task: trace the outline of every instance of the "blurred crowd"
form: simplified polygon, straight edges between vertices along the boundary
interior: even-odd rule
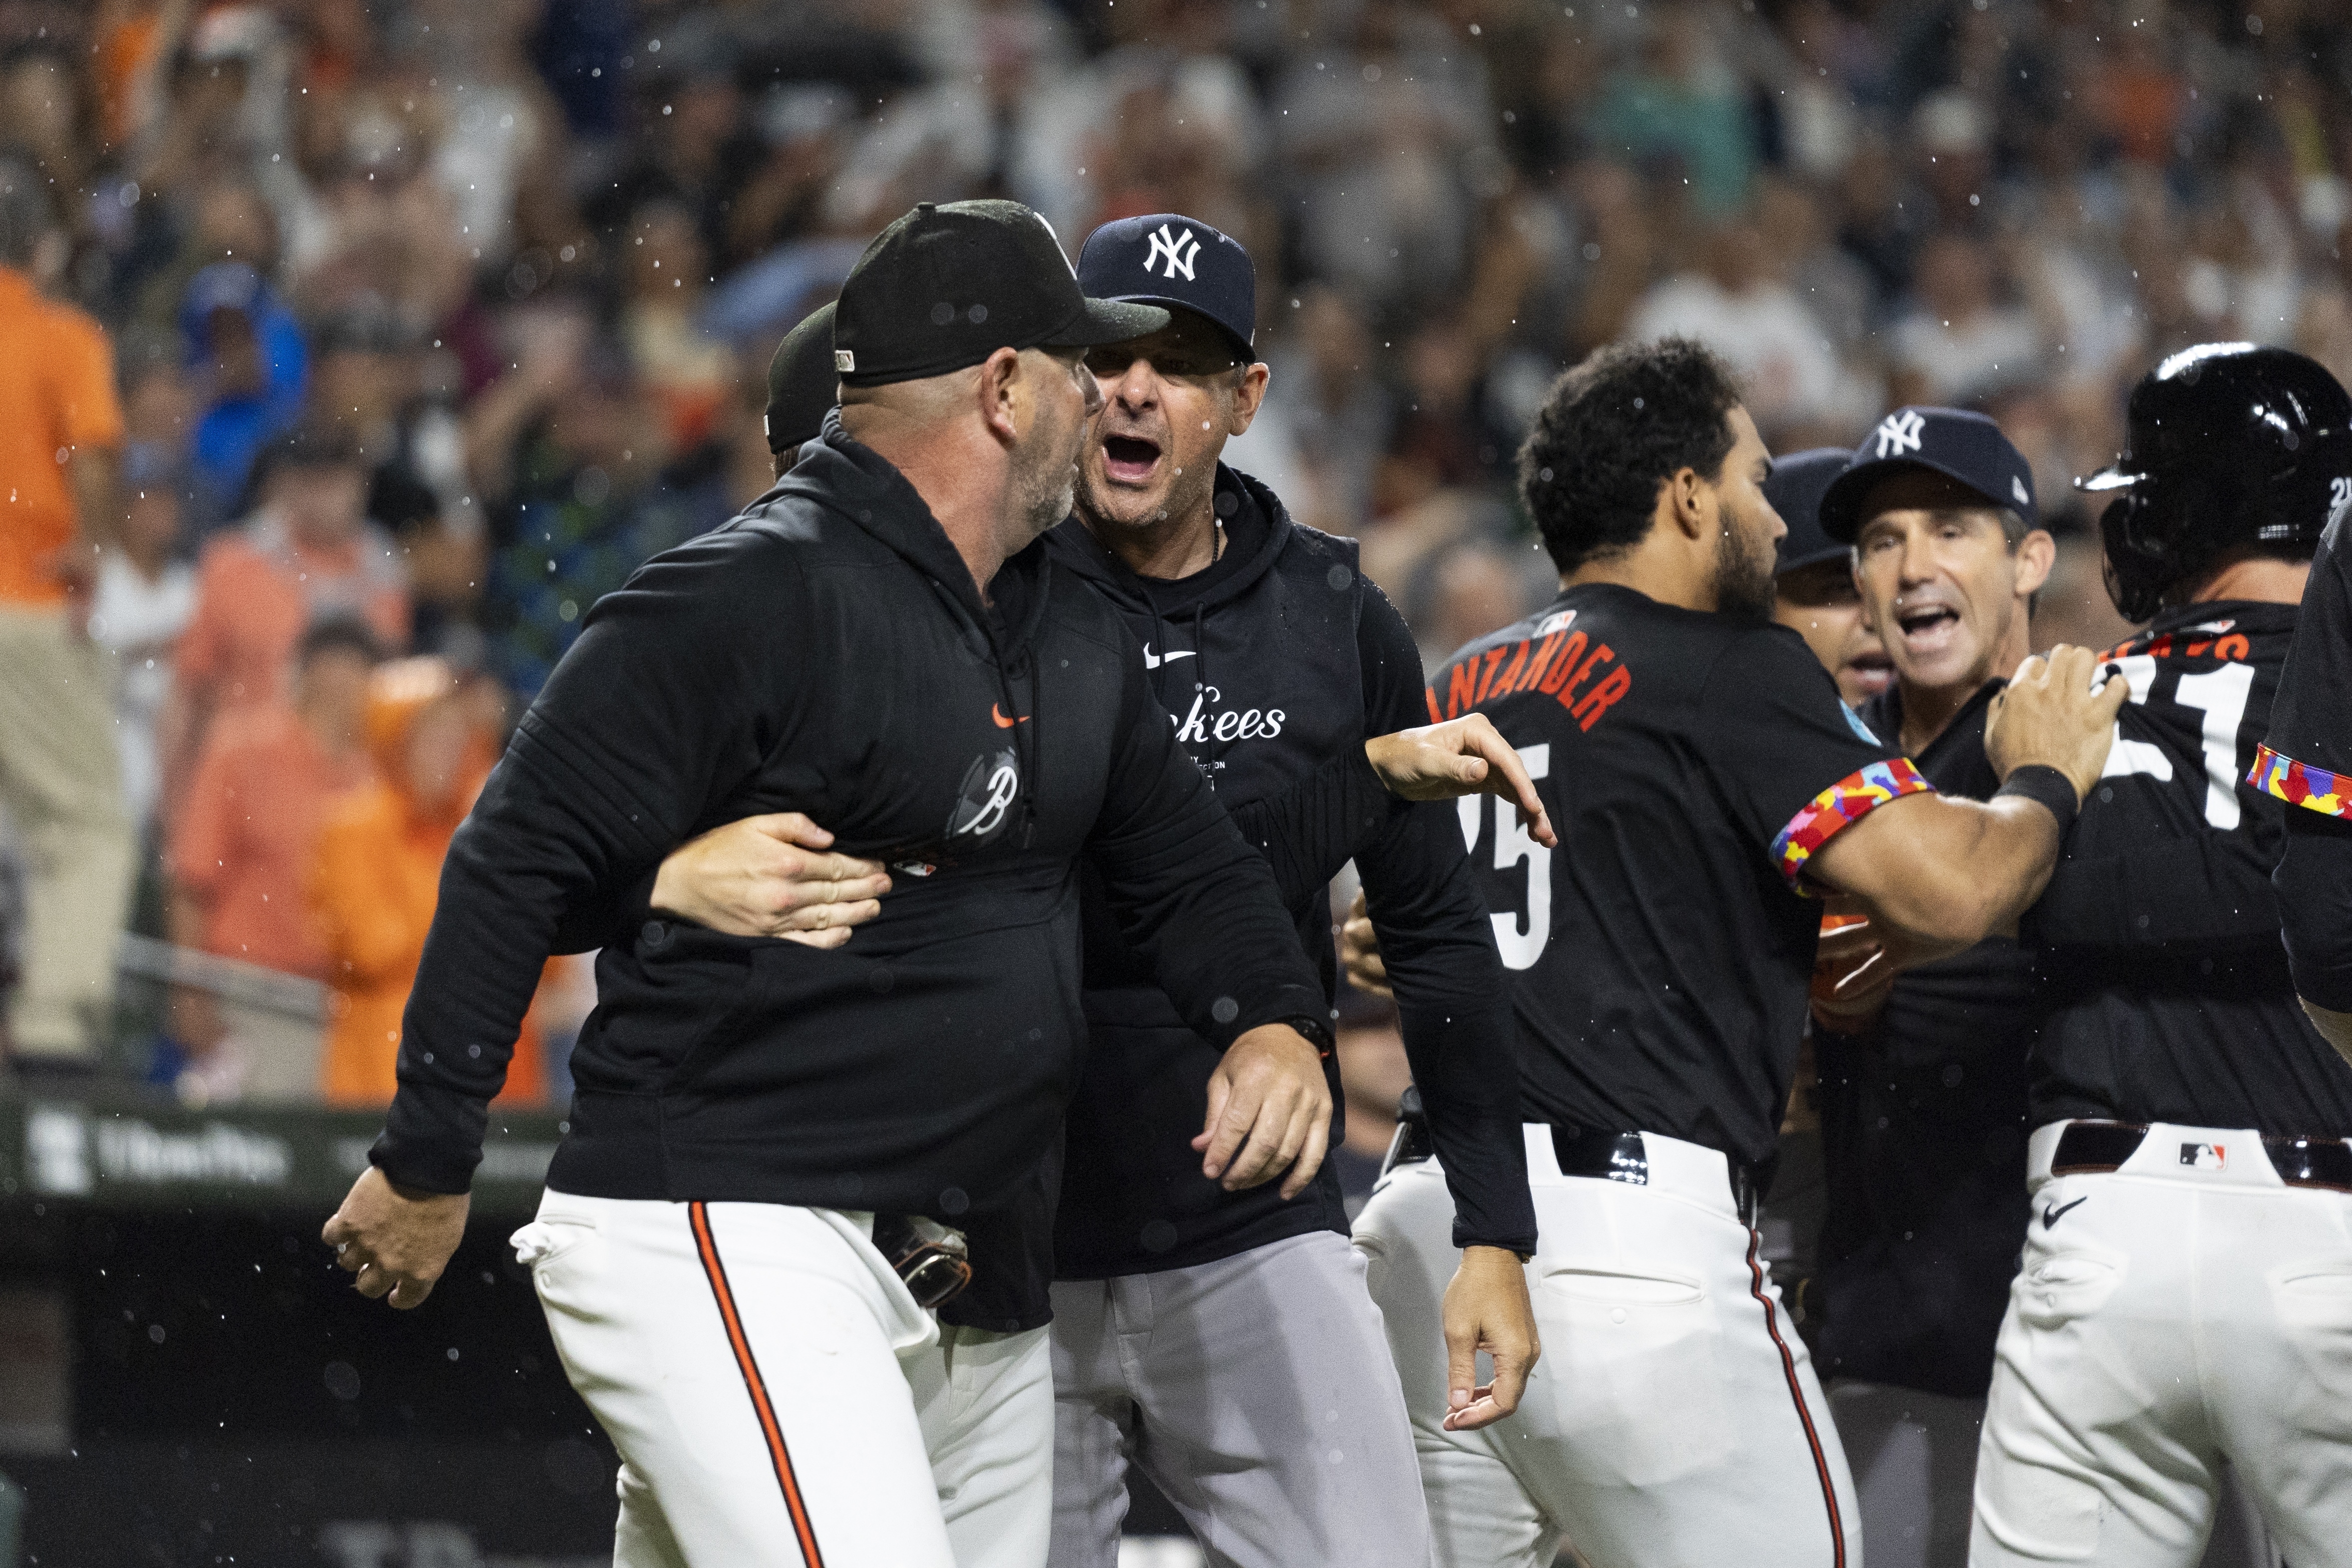
[[[2352,381],[2352,13],[2310,0],[0,0],[0,763],[9,1049],[27,1070],[126,1069],[208,1094],[237,1090],[233,1032],[195,985],[124,1046],[110,983],[123,929],[330,987],[329,1094],[353,1104],[382,1099],[447,834],[590,605],[650,554],[721,522],[770,484],[761,370],[781,332],[832,295],[867,237],[916,201],[1009,195],[1045,213],[1070,251],[1108,218],[1175,209],[1242,238],[1255,258],[1270,398],[1228,459],[1270,482],[1301,520],[1353,537],[1434,660],[1548,597],[1550,583],[1508,483],[1513,451],[1549,379],[1601,342],[1685,332],[1728,357],[1777,448],[1851,443],[1896,403],[1986,410],[2030,457],[2063,547],[2037,640],[2114,640],[2084,512],[2055,503],[2120,446],[2121,391],[2165,352],[2220,337],[2294,345]],[[515,1093],[561,1081],[531,1058]]]

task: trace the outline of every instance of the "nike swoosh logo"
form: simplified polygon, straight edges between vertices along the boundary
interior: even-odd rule
[[[1195,657],[1194,652],[1188,650],[1173,650],[1163,656],[1155,655],[1150,644],[1146,644],[1143,650],[1146,668],[1157,668],[1165,663]]]
[[[1009,718],[1002,713],[1000,704],[992,703],[992,717],[997,727],[1009,730],[1018,723],[1027,721],[1029,716],[1020,716]]]
[[[2046,1229],[2053,1227],[2059,1218],[2088,1200],[2086,1195],[2062,1206],[2046,1205],[2042,1216]]]

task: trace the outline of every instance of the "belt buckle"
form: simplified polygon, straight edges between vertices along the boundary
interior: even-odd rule
[[[973,1278],[968,1243],[963,1233],[920,1215],[876,1215],[873,1242],[889,1262],[920,1308],[929,1310],[940,1307],[964,1289]]]

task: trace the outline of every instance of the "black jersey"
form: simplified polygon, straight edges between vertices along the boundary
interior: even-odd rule
[[[2252,783],[2265,792],[2301,808],[2352,821],[2352,558],[2350,503],[2335,512],[2315,560],[2272,712],[2267,740],[2258,752]]]
[[[1820,1308],[1814,1351],[1823,1373],[1964,1397],[1983,1397],[1990,1381],[1996,1340],[2030,1213],[2023,1184],[2028,1058],[2040,1013],[2031,956],[2013,940],[1996,936],[1950,958],[1908,971],[1893,984],[1881,1016],[1855,1036],[1815,1028],[1827,1208],[1811,1300]],[[1915,757],[1920,771],[1946,795],[1988,800],[2000,786],[1983,743],[1990,701],[2002,683],[1989,681]],[[1903,723],[1899,686],[1865,703],[1861,716],[1877,734],[1898,736]]]
[[[2307,1023],[2292,989],[2270,876],[2283,844],[2284,803],[2244,782],[2264,735],[2297,615],[2293,605],[2227,600],[2189,605],[2161,614],[2144,634],[2109,655],[2132,687],[2103,776],[2085,803],[2049,886],[2024,922],[2050,1005],[2036,1050],[2031,1113],[2036,1125],[2073,1116],[2254,1129],[2272,1135],[2352,1136],[2352,1070]]]
[[[2266,742],[2257,753],[2250,783],[2295,808],[2285,815],[2287,840],[2274,879],[2297,994],[2324,1008],[2352,1012],[2352,495],[2330,518],[2305,590]]]
[[[1536,844],[1507,805],[1474,795],[1458,808],[1513,989],[1520,1032],[1524,1112],[1529,1121],[1662,1133],[1718,1149],[1743,1164],[1771,1157],[1799,1048],[1822,906],[1798,890],[1804,860],[1837,830],[1884,802],[1932,786],[1844,708],[1831,679],[1794,632],[1760,621],[1675,609],[1619,585],[1584,584],[1566,591],[1546,612],[1462,649],[1428,689],[1433,718],[1485,710],[1528,764],[1561,841],[1556,852]]]

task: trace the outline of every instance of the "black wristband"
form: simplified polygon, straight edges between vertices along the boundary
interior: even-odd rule
[[[2042,764],[2028,764],[2011,771],[1994,795],[1996,799],[2005,796],[2032,800],[2044,806],[2055,819],[2062,841],[2072,827],[2081,805],[2072,782],[2059,769]]]
[[[1292,1028],[1316,1047],[1320,1057],[1327,1058],[1330,1057],[1336,1044],[1328,1021],[1301,1015],[1275,1020]]]

